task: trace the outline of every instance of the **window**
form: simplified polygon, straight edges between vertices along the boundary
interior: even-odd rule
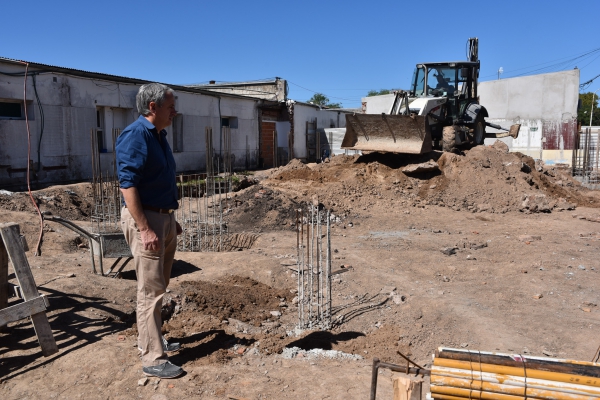
[[[183,114],[179,114],[174,117],[172,124],[173,144],[172,146],[173,152],[183,152]]]
[[[238,127],[238,118],[236,117],[222,117],[221,120],[221,126],[225,127],[229,127],[232,129],[237,129]]]
[[[0,101],[0,118],[7,119],[24,119],[23,103],[18,101]]]
[[[424,92],[425,69],[422,65],[419,65],[415,70],[413,76],[413,88],[414,96],[418,97],[423,96]]]
[[[428,95],[437,96],[453,96],[456,89],[456,68],[453,67],[441,66],[439,67],[434,67],[428,68],[427,87],[428,85]]]
[[[100,153],[106,153],[107,151],[105,143],[104,126],[104,107],[98,107],[96,111],[96,132],[97,148]]]

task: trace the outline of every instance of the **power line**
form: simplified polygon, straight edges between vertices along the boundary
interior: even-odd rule
[[[327,96],[327,97],[334,99],[350,101],[359,101],[362,99],[360,98],[345,98],[333,96]],[[318,92],[304,87],[300,85],[294,83],[288,80],[288,84],[289,83],[300,88],[316,94],[318,93],[321,94],[323,93],[319,92]]]
[[[597,75],[593,78],[587,81],[582,84],[580,84],[580,90],[585,90],[593,81],[599,77],[600,77],[600,73],[599,75]]]
[[[575,66],[574,63],[576,61],[582,61],[587,58],[592,57],[595,53],[600,52],[600,48],[595,48],[597,49],[590,50],[575,56],[567,56],[552,60],[508,71],[505,71],[505,73],[510,73],[525,70],[550,63],[554,63],[543,67],[532,70],[529,70],[519,74],[511,76],[516,77],[534,73],[540,71],[552,69],[556,71],[567,69],[571,66]],[[580,69],[584,68],[591,64],[594,60],[600,56],[600,54],[590,62]],[[481,77],[483,78],[496,76],[496,73]]]

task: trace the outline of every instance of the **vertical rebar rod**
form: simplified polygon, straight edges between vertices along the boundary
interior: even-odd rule
[[[310,210],[311,214],[311,227],[310,250],[310,268],[309,272],[310,284],[309,294],[310,292],[309,307],[309,312],[310,325],[311,329],[313,326],[314,314],[313,316],[314,294],[314,287],[315,247],[315,211],[313,206]]]
[[[201,214],[200,200],[201,190],[201,182],[200,175],[196,175],[196,189],[197,193],[196,198],[196,216],[197,238],[196,236],[198,251],[202,251],[201,242]]]
[[[298,273],[301,274],[301,282],[300,289],[301,291],[299,299],[299,303],[301,306],[301,327],[304,328],[305,326],[305,312],[304,308],[305,300],[305,272],[307,256],[305,259],[305,246],[308,250],[308,244],[305,245],[304,236],[304,220],[305,216],[304,214],[304,210],[302,210],[301,217],[301,246],[302,262],[301,269],[299,269]],[[308,234],[307,236],[306,244],[308,242]],[[308,232],[308,224],[307,226],[307,234]]]
[[[322,301],[322,260],[321,256],[322,252],[321,229],[321,212],[317,207],[317,240],[316,245],[317,249],[317,262],[316,260],[317,266],[317,310],[318,320],[322,321],[323,316]]]
[[[332,304],[331,285],[331,257],[330,222],[330,213],[328,209],[327,214],[327,225],[326,240],[327,244],[326,249],[327,254],[326,267],[326,273],[327,299],[327,308],[326,306],[327,314],[327,324],[326,328],[330,329],[331,325],[331,308]]]
[[[295,224],[296,236],[297,240],[296,245],[296,258],[297,280],[297,293],[296,293],[298,301],[298,318],[299,324],[301,323],[300,304],[300,274],[301,264],[300,255],[301,251],[300,246],[300,236],[299,215],[299,211],[297,208],[295,214],[296,215]]]

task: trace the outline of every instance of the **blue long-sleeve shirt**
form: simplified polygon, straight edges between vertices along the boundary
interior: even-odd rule
[[[170,147],[166,139],[166,130],[158,131],[144,116],[140,116],[137,120],[123,130],[116,142],[116,156],[119,182],[121,188],[136,187],[139,193],[142,205],[168,209],[178,209],[178,193],[176,183],[176,164]]]

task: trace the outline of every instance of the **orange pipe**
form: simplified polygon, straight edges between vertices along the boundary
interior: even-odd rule
[[[523,400],[525,396],[516,396],[504,394],[486,392],[484,391],[472,390],[460,388],[435,386],[431,385],[430,390],[434,398],[436,398],[434,394],[438,394],[455,396],[460,397],[473,399],[490,400]]]
[[[494,373],[504,375],[525,377],[546,380],[584,385],[598,387],[600,387],[600,378],[596,378],[570,374],[544,371],[525,368],[526,365],[522,368],[501,366],[497,365],[474,362],[435,358],[433,364],[435,366],[485,372]]]
[[[530,376],[524,377],[511,376],[493,373],[433,366],[431,371],[432,383],[434,379],[440,379],[444,377],[463,379],[468,381],[472,380],[504,385],[518,388],[522,391],[525,386],[532,389],[536,389],[547,390],[585,396],[600,397],[600,388],[584,385],[537,379]]]
[[[461,397],[448,395],[438,394],[433,394],[432,392],[432,397],[433,399],[446,400],[459,400],[468,399],[468,397]]]
[[[516,396],[520,398],[534,398],[548,400],[562,399],[569,400],[586,400],[599,397],[594,395],[576,394],[550,389],[541,389],[529,387],[520,387],[494,383],[466,379],[435,376],[431,374],[431,386],[442,387],[460,388],[480,392],[486,392]]]

